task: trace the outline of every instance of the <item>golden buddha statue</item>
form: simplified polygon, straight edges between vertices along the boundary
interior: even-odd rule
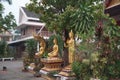
[[[35,39],[39,41],[40,47],[39,52],[34,54],[36,55],[34,56],[38,56],[39,57],[43,55],[45,50],[46,45],[45,41],[42,36],[33,34],[34,38]]]
[[[36,56],[42,56],[44,52],[45,48],[44,44],[41,40],[40,44],[40,48],[38,53],[35,53]]]
[[[58,50],[59,52],[57,40],[58,39],[54,38],[53,41],[54,44],[52,48],[53,48],[51,52],[48,53],[48,57],[46,58],[42,58],[41,61],[42,62],[44,66],[41,70],[40,72],[42,73],[43,71],[51,72],[52,71],[60,71],[61,69],[61,65],[63,61],[62,59],[58,57]],[[51,78],[50,80],[52,80]],[[43,73],[43,74],[44,74],[45,73]]]
[[[73,35],[72,29],[70,33],[69,31],[69,40],[68,38],[66,43],[67,43],[66,47],[68,47],[69,57],[68,55],[69,60],[68,60],[70,65],[72,62],[73,64],[74,58],[75,47]]]
[[[73,34],[72,29],[70,33],[69,31],[69,39],[67,39],[65,46],[66,47],[68,47],[68,55],[69,53],[68,58],[69,65],[62,69],[62,71],[58,74],[66,77],[68,77],[69,80],[69,76],[71,80],[72,76],[74,79],[75,74],[73,73],[71,64],[74,62],[74,58],[75,46]],[[66,46],[66,44],[67,44],[67,45]]]
[[[52,50],[49,54],[48,52],[48,57],[58,57],[58,47],[57,40],[58,39],[54,38],[53,43],[54,43],[53,50],[53,52]]]

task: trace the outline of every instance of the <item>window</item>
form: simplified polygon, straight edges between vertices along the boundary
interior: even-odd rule
[[[36,29],[36,33],[38,33],[40,30],[41,29]]]
[[[25,35],[25,28],[22,28],[21,30],[21,34],[24,35]]]
[[[9,37],[6,36],[1,38],[3,39],[1,40],[5,41],[9,41]]]

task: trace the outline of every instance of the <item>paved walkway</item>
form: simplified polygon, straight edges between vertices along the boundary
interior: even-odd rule
[[[42,78],[38,78],[34,77],[32,73],[26,72],[22,72],[22,64],[23,66],[22,61],[6,61],[4,62],[0,62],[0,80],[45,80]],[[2,71],[3,66],[7,66],[7,71]]]

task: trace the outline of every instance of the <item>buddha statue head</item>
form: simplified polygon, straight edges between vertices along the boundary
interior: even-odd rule
[[[56,44],[57,44],[57,40],[58,39],[54,38],[53,43]]]
[[[69,33],[69,37],[72,38],[73,38],[73,34],[74,36],[72,29]]]

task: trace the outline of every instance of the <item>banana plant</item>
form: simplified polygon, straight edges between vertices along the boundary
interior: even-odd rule
[[[97,13],[97,11],[101,10],[100,6],[99,6],[99,2],[102,0],[89,0],[91,1],[83,0],[79,0],[79,3],[81,4],[79,4],[77,9],[76,10],[73,15],[70,16],[73,17],[73,23],[75,23],[71,26],[76,30],[74,31],[78,31],[77,32],[80,36],[80,38],[84,39],[90,37],[94,35],[95,29],[97,22],[96,23],[97,20],[96,15],[100,13]],[[99,7],[99,8],[98,10],[97,7]],[[98,5],[96,5],[97,3]]]

